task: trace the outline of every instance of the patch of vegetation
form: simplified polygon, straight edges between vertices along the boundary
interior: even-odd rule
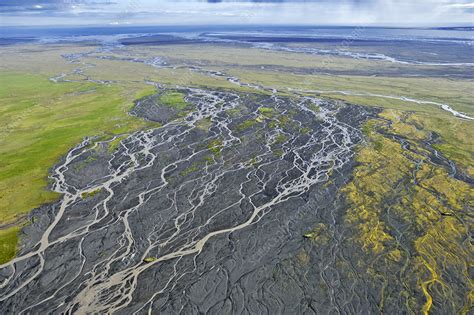
[[[417,122],[416,116],[410,113],[393,110],[385,110],[384,112],[380,113],[380,117],[390,120],[391,124],[390,128],[396,133],[401,135],[412,140],[422,140],[428,138],[429,132],[422,127],[420,123]]]
[[[187,168],[183,170],[180,174],[182,176],[186,176],[192,173],[199,171],[201,166],[202,166],[202,163],[194,162],[192,165]]]
[[[287,136],[283,134],[279,134],[275,139],[274,143],[272,144],[281,144],[287,141],[288,140],[288,136]]]
[[[267,126],[272,129],[277,128],[278,126],[278,125],[277,121],[273,120],[269,122]]]
[[[320,110],[321,110],[319,106],[315,104],[311,101],[309,101],[305,103],[305,106],[309,109],[316,113],[320,112]]]
[[[267,107],[259,107],[258,110],[259,113],[264,116],[268,118],[269,118],[273,117],[276,113],[275,109]]]
[[[474,138],[470,135],[474,133],[474,122],[463,120],[450,116],[443,116],[433,115],[415,112],[410,113],[393,110],[387,110],[380,114],[383,118],[389,120],[391,125],[391,129],[396,133],[401,135],[412,141],[417,141],[429,139],[433,133],[439,137],[438,142],[432,146],[442,153],[448,158],[453,160],[464,171],[471,176],[474,176],[474,156],[472,152],[474,145]]]
[[[249,165],[256,166],[258,163],[257,158],[255,156],[253,157],[252,158],[249,163],[251,164]]]
[[[285,115],[281,115],[277,118],[278,124],[281,128],[287,129],[291,129],[291,128],[296,126],[296,124],[292,118],[290,117],[291,113],[289,113]]]
[[[157,258],[155,257],[147,257],[142,260],[146,263],[151,263],[157,260]]]
[[[89,192],[84,192],[81,194],[81,198],[84,199],[92,198],[93,197],[102,191],[101,189],[99,189]]]
[[[190,166],[183,170],[180,174],[182,176],[186,176],[190,174],[201,170],[201,169],[207,165],[211,165],[215,163],[213,156],[209,155],[207,155],[201,160],[193,162]],[[220,150],[217,154],[213,152],[214,156],[220,156]]]
[[[357,104],[409,111],[443,114],[443,110],[437,106],[428,104],[417,104],[395,99],[390,99],[374,96],[364,96],[344,95],[333,91],[351,91],[359,93],[368,93],[392,96],[400,96],[449,104],[459,111],[465,112],[471,115],[474,114],[474,108],[472,104],[472,82],[468,80],[453,80],[446,78],[420,78],[369,76],[346,76],[293,74],[286,72],[264,71],[235,68],[226,72],[233,75],[246,82],[252,82],[282,90],[288,89],[315,90],[322,96]],[[349,62],[338,59],[343,65]]]
[[[250,120],[247,120],[238,125],[237,124],[236,130],[239,131],[243,131],[252,127],[257,124],[257,121],[252,119],[248,119]]]
[[[154,126],[155,124],[131,116],[126,113],[133,105],[130,95],[141,96],[154,93],[154,88],[147,86],[129,86],[127,91],[123,86],[100,85],[87,82],[81,83],[51,83],[46,76],[3,72],[0,77],[0,220],[1,224],[14,222],[17,217],[45,203],[53,201],[59,196],[46,189],[48,171],[59,159],[63,155],[86,136],[103,134],[109,137],[113,135]],[[0,243],[2,238],[6,234],[1,234]],[[79,93],[82,91],[90,91],[87,93]],[[8,241],[12,241],[10,233]]]
[[[236,108],[227,109],[226,112],[229,116],[234,118],[238,117],[241,113],[241,110],[240,109],[236,107]]]
[[[219,157],[221,153],[222,147],[223,149],[223,144],[222,140],[218,139],[214,140],[212,140],[208,145],[208,149],[214,156]]]
[[[14,226],[6,229],[0,230],[0,265],[7,262],[14,258],[16,253],[18,240],[18,234],[21,228],[20,226]]]
[[[313,129],[306,127],[302,127],[304,128],[301,128],[300,132],[303,134],[309,134],[312,130]]]
[[[183,93],[175,91],[166,91],[161,95],[159,99],[160,103],[166,106],[182,111],[182,110],[186,110],[189,104],[184,100],[185,96]]]
[[[434,115],[422,114],[412,114],[411,118],[417,123],[420,124],[423,129],[427,131],[436,133],[440,138],[440,143],[436,144],[434,147],[444,154],[448,158],[453,160],[464,171],[472,177],[474,177],[474,156],[473,152],[474,144],[474,137],[471,136],[474,134],[474,122],[463,120],[453,117],[439,117]],[[428,134],[425,138],[429,138]]]
[[[311,231],[304,234],[303,237],[311,240],[320,244],[325,244],[329,242],[330,238],[329,231],[326,225],[322,223],[318,223]]]
[[[376,126],[376,121],[374,120],[370,120],[372,121],[369,121],[362,126],[362,131],[364,135],[368,137],[369,136],[372,134],[372,129],[373,131],[374,126]]]
[[[307,266],[309,264],[310,260],[310,255],[303,249],[302,248],[296,256],[296,258],[299,264],[303,266]]]
[[[469,184],[450,177],[443,167],[432,164],[422,153],[426,152],[420,139],[424,130],[413,129],[405,113],[396,117],[406,117],[389,124],[384,120],[373,120],[364,127],[364,133],[368,135],[368,144],[359,150],[356,157],[358,165],[353,174],[353,179],[343,190],[350,205],[345,219],[348,229],[352,229],[354,234],[352,241],[360,245],[364,252],[357,264],[365,267],[374,282],[382,281],[391,284],[391,290],[384,290],[381,297],[381,304],[392,299],[390,295],[405,296],[407,308],[424,314],[449,309],[451,313],[457,313],[471,304],[470,277],[468,272],[471,259],[470,249],[465,247],[465,240],[469,239],[469,232],[474,226],[466,211],[470,206],[468,201],[473,194],[474,190]],[[377,131],[384,130],[410,137],[410,145],[414,152],[404,150],[399,142]],[[380,115],[385,119],[395,119],[390,112],[385,112]],[[399,238],[399,226],[403,226],[403,242]],[[374,261],[367,266],[366,261]]]
[[[120,136],[113,140],[108,143],[108,147],[107,150],[109,154],[111,154],[116,151],[119,147],[120,144],[122,140],[126,139],[128,136],[128,134]]]
[[[205,131],[209,131],[209,130],[212,126],[212,122],[210,117],[206,117],[208,118],[204,118],[198,121],[197,121],[196,125],[198,129]]]
[[[95,155],[90,155],[86,158],[85,162],[87,163],[91,163],[98,160],[98,157]]]
[[[283,150],[281,149],[276,149],[272,151],[275,156],[281,157],[285,154]]]
[[[204,159],[207,164],[210,165],[215,163],[214,157],[209,155],[208,157],[207,155]]]
[[[383,148],[383,142],[378,140],[374,140],[373,143],[374,149],[379,152],[381,152]]]
[[[266,117],[261,115],[257,117],[256,120],[257,123],[261,123],[265,121],[266,119]]]

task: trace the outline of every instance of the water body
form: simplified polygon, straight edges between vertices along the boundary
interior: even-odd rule
[[[246,44],[261,48],[315,54],[340,56],[361,59],[382,60],[404,64],[442,66],[446,65],[470,67],[474,65],[474,32],[471,28],[411,29],[347,27],[274,27],[270,26],[240,27],[221,26],[205,27],[150,27],[129,27],[113,27],[51,28],[5,27],[0,32],[0,44],[4,45],[25,42],[38,41],[46,43],[63,42],[80,42],[91,41],[110,44],[177,44],[203,42],[230,43]]]

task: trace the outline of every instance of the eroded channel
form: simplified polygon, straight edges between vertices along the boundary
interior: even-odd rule
[[[301,251],[305,244],[303,234],[318,222],[324,221],[328,229],[333,229],[341,216],[341,203],[335,192],[346,180],[351,168],[354,148],[362,139],[358,126],[371,115],[366,108],[307,97],[288,97],[181,88],[191,109],[181,117],[159,104],[159,94],[138,101],[134,114],[153,120],[169,116],[162,127],[135,133],[125,138],[103,142],[87,139],[71,151],[52,172],[53,190],[64,195],[59,202],[34,211],[31,225],[24,229],[21,250],[17,258],[1,267],[0,309],[6,313],[150,313],[158,311],[165,313],[188,312],[238,313],[304,311],[319,305],[314,286],[304,280],[307,276],[295,270],[289,275],[287,268],[295,268],[306,260]],[[339,250],[336,232],[331,253],[323,259],[320,271],[328,289],[325,310],[340,309],[336,296],[338,289],[355,295],[354,288],[337,287],[337,274],[325,275]]]

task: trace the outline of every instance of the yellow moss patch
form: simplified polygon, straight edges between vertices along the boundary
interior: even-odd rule
[[[208,117],[206,118],[204,118],[198,121],[197,120],[196,127],[199,129],[205,131],[209,131],[212,125],[212,122],[210,118]]]
[[[405,298],[407,308],[421,313],[438,312],[463,313],[472,306],[472,281],[469,274],[473,259],[473,247],[470,242],[470,232],[474,228],[472,219],[468,215],[474,193],[473,187],[466,183],[450,177],[447,170],[430,162],[428,151],[420,141],[426,139],[429,133],[421,127],[418,118],[404,112],[386,111],[381,114],[385,121],[371,120],[363,129],[368,141],[357,153],[356,159],[358,164],[353,174],[353,180],[342,189],[351,208],[346,212],[345,223],[355,231],[352,241],[361,245],[368,258],[375,259],[373,264],[366,266],[368,273],[374,280],[382,282],[381,306],[386,302],[389,293],[386,289],[387,281],[401,281],[403,285],[402,292],[392,293]],[[412,151],[404,150],[401,145],[390,137],[378,132],[378,128],[390,134],[398,134],[409,140]],[[401,251],[402,244],[394,237],[402,232],[405,244],[405,251]],[[359,260],[358,264],[362,267],[367,262]],[[386,270],[392,270],[399,274],[392,275]],[[409,249],[410,255],[405,254]]]
[[[303,235],[305,238],[310,239],[316,243],[323,244],[321,245],[327,244],[330,239],[330,235],[328,227],[324,224],[322,223],[318,223],[312,230],[308,232]]]
[[[304,266],[308,265],[310,261],[310,257],[308,253],[304,250],[302,249],[297,255],[296,257],[299,263],[300,264]]]

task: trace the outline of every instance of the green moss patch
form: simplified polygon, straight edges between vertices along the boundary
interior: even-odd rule
[[[183,93],[175,91],[166,91],[165,93],[161,95],[159,99],[160,103],[166,106],[174,108],[178,110],[183,110],[187,109],[188,105],[184,98],[185,96]]]

